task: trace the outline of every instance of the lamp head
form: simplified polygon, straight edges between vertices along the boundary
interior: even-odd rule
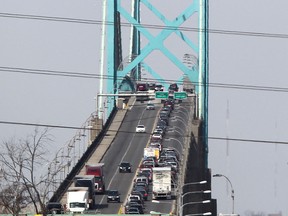
[[[222,177],[224,175],[220,174],[217,174],[213,175],[213,177]]]

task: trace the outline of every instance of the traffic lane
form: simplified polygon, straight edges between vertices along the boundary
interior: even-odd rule
[[[171,114],[172,118],[174,116],[178,116],[178,114],[182,121],[169,121],[169,125],[167,129],[165,136],[164,134],[163,147],[171,147],[175,148],[181,158],[183,154],[183,145],[186,133],[186,128],[188,121],[187,115],[189,115],[189,111],[185,109],[186,110],[182,111],[182,104],[177,104]],[[155,211],[168,214],[171,212],[176,201],[174,195],[171,200],[161,199],[157,200],[152,200],[152,191],[152,187],[151,186],[151,191],[149,194],[149,198],[150,202],[147,202],[146,207],[147,211],[148,209],[148,213],[151,211]],[[177,188],[173,188],[174,193],[175,195],[175,190],[177,190]],[[178,175],[180,174],[179,172]]]
[[[109,182],[118,168],[118,166],[123,158],[123,155],[127,154],[127,150],[131,144],[132,140],[135,135],[135,130],[137,123],[138,125],[138,120],[135,116],[135,113],[142,113],[143,109],[143,108],[136,106],[136,107],[129,111],[127,112],[130,113],[126,115],[113,142],[101,161],[105,163],[105,179],[108,183]],[[109,171],[108,169],[109,166]]]
[[[144,213],[146,214],[150,214],[151,210],[152,211],[160,212],[164,214],[168,214],[171,212],[173,203],[175,200],[174,196],[173,198],[169,200],[165,199],[161,199],[153,200],[152,197],[152,183],[150,183],[149,186],[149,194],[148,199],[149,200],[145,201],[145,206]]]
[[[127,193],[127,195],[124,201],[127,201],[127,197],[130,192],[131,192],[134,182],[134,180],[137,174],[137,169],[138,169],[142,159],[143,159],[144,148],[148,145],[152,131],[154,126],[157,113],[159,111],[160,107],[157,108],[159,109],[151,110],[145,110],[146,109],[146,105],[143,106],[143,104],[138,104],[137,107],[140,106],[144,109],[144,112],[141,119],[139,119],[139,124],[142,124],[146,126],[146,133],[135,133],[135,136],[133,140],[133,146],[130,147],[131,152],[130,150],[125,157],[130,158],[130,163],[135,164],[135,166],[133,169],[134,175],[131,184],[129,185],[130,187]],[[147,209],[147,208],[143,209],[146,213]],[[127,181],[125,181],[125,185],[127,186]]]
[[[133,184],[133,181],[135,177],[138,165],[140,163],[139,159],[139,155],[142,155],[143,153],[140,148],[139,148],[135,146],[130,146],[127,150],[127,155],[126,153],[125,159],[121,158],[116,164],[114,175],[110,179],[108,186],[107,184],[107,189],[115,189],[119,191],[120,195],[121,202],[119,204],[117,203],[107,203],[105,196],[101,199],[99,204],[101,205],[102,209],[101,213],[117,214],[121,206],[125,203],[127,195],[129,191],[129,186]],[[119,173],[119,169],[118,165],[121,161],[125,161],[123,160],[130,162],[132,165],[132,172],[130,173]],[[137,144],[138,146],[145,145],[147,141],[141,141],[146,139],[143,136],[142,139],[137,138],[138,142]],[[134,136],[134,139],[131,140],[131,143],[135,143],[135,137],[137,136]],[[135,156],[134,158],[132,157]]]
[[[170,214],[171,210],[172,212],[172,207],[174,200],[174,199],[169,200],[165,199],[160,199],[156,200],[152,200],[151,202],[147,203],[146,208],[148,209],[149,207],[149,211],[147,211],[148,215],[150,212],[151,211],[160,212],[162,214]]]
[[[135,132],[132,128],[138,124],[138,120],[135,116],[134,111],[138,115],[143,111],[142,107],[137,106],[129,111],[129,115],[126,115],[113,142],[101,161],[105,163],[105,179],[106,189],[119,189],[111,184],[114,178],[118,178],[114,176],[117,172],[119,167],[118,166],[123,159],[123,155],[126,155],[129,149],[129,145],[131,145],[134,135],[135,137]],[[96,197],[96,204],[97,212],[112,213],[117,213],[119,209],[119,205],[116,204],[109,206],[109,212],[106,208],[108,207],[106,200],[106,196],[98,194]],[[120,191],[122,197],[126,192],[122,187],[118,187],[120,188],[119,193]],[[127,181],[131,181],[132,180],[128,178]]]
[[[171,134],[168,133],[164,135],[164,138],[170,138],[169,142],[164,141],[163,146],[166,147],[173,147],[180,153],[180,157],[182,155],[183,141],[184,136],[186,130],[183,129],[183,124],[187,124],[188,118],[184,117],[183,111],[181,112],[177,112],[178,109],[182,109],[181,104],[177,106],[176,106],[174,111],[172,113],[176,111],[174,115],[176,116],[179,114],[180,118],[182,118],[183,123],[182,123],[178,121],[170,121],[168,126],[176,129],[173,129]],[[152,185],[150,185],[149,195],[148,200],[145,204],[145,213],[150,213],[150,211],[155,211],[169,214],[172,210],[173,206],[175,202],[175,197],[172,197],[174,198],[170,200],[162,199],[156,200],[152,200]],[[155,123],[157,122],[158,118],[156,115],[155,119]],[[158,106],[162,108],[162,105]],[[153,129],[154,127],[156,125],[153,125]],[[175,190],[175,188],[172,189]]]
[[[139,122],[142,122],[147,125],[152,124],[153,119],[148,121],[145,119],[149,119],[150,116],[147,117],[145,113],[144,105],[140,106],[135,104],[127,114],[120,128],[118,133],[113,142],[111,146],[105,155],[104,158],[106,164],[112,167],[119,164],[122,160],[126,160],[126,156],[130,152],[126,150],[132,148],[134,152],[134,145],[135,139],[142,140],[141,138],[148,139],[149,133],[139,134],[135,134],[135,129]],[[147,142],[143,141],[143,143],[138,143],[138,147],[142,147]],[[109,172],[108,171],[107,175],[110,179],[114,173]],[[140,118],[139,116],[140,113]]]
[[[143,155],[143,150],[147,143],[150,136],[150,129],[154,123],[155,115],[153,112],[146,113],[145,110],[146,107],[142,105],[137,105],[132,108],[129,113],[125,118],[115,139],[113,143],[105,155],[102,161],[105,163],[106,170],[106,174],[105,179],[107,189],[118,189],[121,195],[122,202],[125,201],[128,191],[127,185],[131,185],[134,179],[134,175],[125,175],[118,174],[118,167],[119,163],[123,160],[130,162],[135,173]],[[107,204],[105,196],[97,195],[98,211],[96,212],[107,213],[117,213],[122,203],[119,204],[115,203]],[[136,134],[135,131],[136,126],[139,122],[143,122],[148,128],[148,133]],[[107,174],[107,166],[109,166],[109,171]],[[139,120],[139,113],[141,114]],[[107,182],[109,183],[107,188]]]
[[[143,158],[144,148],[148,145],[155,121],[156,116],[159,109],[155,109],[155,110],[145,110],[141,120],[140,119],[139,124],[142,124],[146,126],[146,133],[135,133],[135,136],[133,140],[133,146],[131,146],[130,150],[127,155],[127,158],[130,158],[130,161],[133,165],[134,176],[130,185],[127,195],[131,192],[134,182],[134,180],[137,174],[137,171],[140,165]],[[125,182],[126,184],[127,186],[127,182]],[[146,109],[146,105],[145,108]]]

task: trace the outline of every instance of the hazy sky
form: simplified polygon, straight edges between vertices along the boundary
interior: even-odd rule
[[[288,142],[287,125],[287,92],[275,91],[275,87],[286,87],[286,70],[288,66],[287,56],[288,48],[287,39],[274,34],[288,34],[287,15],[288,2],[284,0],[271,1],[265,0],[244,0],[240,1],[226,0],[210,0],[210,27],[211,31],[210,38],[210,83],[249,85],[270,87],[269,91],[210,87],[209,112],[209,137],[228,137],[232,139],[271,141],[270,142],[226,141],[209,139],[209,166],[214,174],[218,173],[226,175],[232,182],[235,192],[235,212],[244,215],[248,212],[279,213],[288,216],[287,185],[288,170],[287,159],[288,148],[286,144],[275,144],[275,142]],[[0,0],[1,9],[0,14],[0,96],[1,104],[0,121],[26,122],[30,123],[73,126],[80,127],[95,109],[95,96],[98,90],[98,79],[37,75],[7,72],[3,67],[31,69],[99,74],[101,25],[85,24],[8,17],[3,17],[4,13],[96,20],[101,20],[102,1],[52,0],[40,1],[26,0],[24,5],[21,0]],[[218,199],[218,213],[230,213],[232,205],[229,186],[224,178],[212,178],[212,197]],[[1,140],[6,140],[14,136],[23,137],[33,132],[34,127],[0,124]],[[55,143],[51,147],[51,151],[62,146],[75,135],[76,130],[52,129],[52,133],[55,137]],[[166,3],[163,11],[175,13],[176,5],[168,7]],[[238,31],[246,34],[224,34],[228,31]],[[264,33],[253,37],[252,33]],[[187,1],[183,0],[183,5],[187,5]],[[158,0],[158,5],[165,1]],[[181,4],[177,1],[180,9]]]

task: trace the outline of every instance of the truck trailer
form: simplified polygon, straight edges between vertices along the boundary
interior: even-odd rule
[[[154,167],[152,168],[153,172],[152,191],[152,199],[156,199],[161,198],[171,199],[172,190],[171,187],[171,167]]]
[[[92,175],[94,176],[95,186],[95,192],[98,193],[104,194],[105,193],[105,189],[104,172],[104,163],[98,163],[93,165],[87,164],[85,165],[86,171],[86,175]]]
[[[89,209],[90,205],[89,204],[89,188],[87,187],[70,187],[67,192],[67,210],[72,213],[79,213],[81,214]]]

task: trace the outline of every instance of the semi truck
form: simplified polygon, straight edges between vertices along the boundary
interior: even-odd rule
[[[95,199],[95,180],[93,175],[76,175],[74,178],[74,187],[87,187],[88,189],[88,195],[89,201],[88,199],[89,207],[90,208],[94,209]]]
[[[81,213],[81,214],[89,209],[90,205],[89,204],[89,188],[87,187],[70,187],[67,192],[67,210],[72,213]]]
[[[161,198],[171,199],[172,190],[171,187],[171,167],[154,167],[152,168],[153,172],[152,191],[152,199],[156,199]]]
[[[98,164],[90,165],[92,164],[87,164],[85,165],[86,171],[86,175],[92,175],[94,176],[95,186],[94,184],[95,190],[96,191],[94,192],[103,194],[105,193],[105,189],[104,172],[104,163],[96,163]]]

